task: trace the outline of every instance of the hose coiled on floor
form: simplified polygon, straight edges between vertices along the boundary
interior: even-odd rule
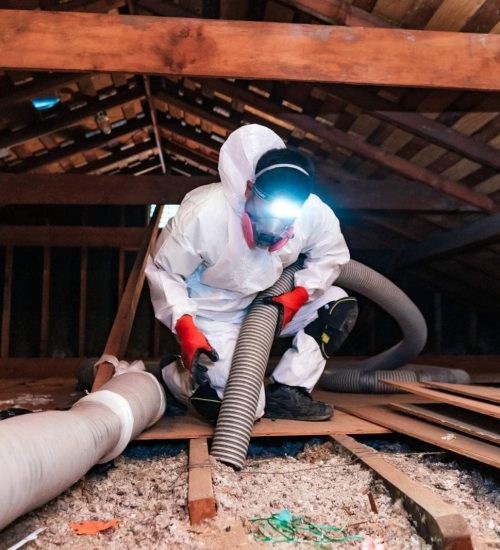
[[[398,324],[403,334],[403,339],[389,349],[365,360],[358,361],[354,363],[336,364],[336,368],[345,366],[349,368],[364,371],[370,371],[378,369],[392,370],[406,363],[414,358],[422,351],[427,339],[427,328],[425,320],[418,308],[408,296],[387,278],[368,267],[354,260],[351,260],[343,266],[335,285],[352,290],[368,298],[386,311]]]

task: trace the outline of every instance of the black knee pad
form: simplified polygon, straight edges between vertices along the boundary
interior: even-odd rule
[[[212,388],[208,382],[199,386],[190,398],[190,402],[195,410],[205,419],[212,423],[216,422],[219,414],[222,401],[218,396],[217,392]]]
[[[318,311],[318,318],[311,323],[304,329],[306,333],[311,336],[316,340],[325,359],[329,359],[342,345],[353,328],[357,319],[358,311],[358,306],[356,298],[352,297],[348,297],[329,303]]]

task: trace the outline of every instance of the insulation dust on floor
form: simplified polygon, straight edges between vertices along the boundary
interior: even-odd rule
[[[417,534],[401,504],[393,500],[381,482],[349,456],[339,453],[329,441],[306,445],[296,456],[260,456],[249,459],[245,470],[238,472],[213,460],[213,484],[218,507],[217,517],[195,526],[190,525],[187,509],[187,482],[188,460],[185,449],[175,456],[170,456],[166,446],[156,445],[145,453],[143,446],[133,447],[115,461],[115,466],[103,474],[90,473],[58,498],[41,508],[19,519],[0,534],[0,549],[6,549],[40,527],[46,529],[25,548],[120,549],[161,549],[184,548],[205,549],[266,548],[311,548],[311,543],[296,543],[259,542],[260,528],[266,522],[251,522],[256,518],[266,518],[283,510],[312,524],[342,528],[337,535],[366,535],[376,539],[383,539],[387,549],[432,549]],[[410,475],[414,474],[433,489],[441,486],[441,496],[453,504],[470,521],[480,548],[498,548],[498,486],[474,474],[461,472],[431,456],[400,447],[387,454]],[[95,535],[76,535],[69,526],[69,522],[118,519],[118,525]],[[321,544],[321,548],[359,548],[360,540],[347,540],[343,542]],[[270,533],[279,540],[280,533]]]

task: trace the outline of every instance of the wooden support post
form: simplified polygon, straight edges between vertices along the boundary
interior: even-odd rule
[[[149,225],[144,234],[144,239],[131,271],[110,333],[103,354],[118,357],[123,357],[126,351],[127,346],[141,292],[144,284],[146,263],[157,237],[163,206],[157,206]],[[110,363],[103,362],[98,367],[92,390],[96,391],[113,376],[114,368]]]
[[[125,268],[125,253],[124,248],[120,246],[119,248],[118,267],[118,303],[120,303],[123,293],[124,288]],[[120,207],[120,226],[125,226],[125,208],[122,204]]]
[[[86,341],[86,320],[87,298],[87,286],[88,264],[88,249],[84,246],[81,250],[80,279],[80,288],[79,311],[79,334],[78,341],[79,357],[85,357]]]
[[[450,505],[422,485],[414,481],[405,474],[389,463],[378,453],[347,435],[331,436],[333,440],[355,457],[363,464],[373,470],[384,481],[394,498],[402,500],[405,507],[418,526],[418,530],[422,537],[436,549],[457,550],[472,550],[473,546],[468,526],[464,518]]]
[[[201,522],[205,519],[213,518],[216,514],[216,504],[213,491],[211,468],[208,451],[208,446],[207,439],[191,439],[189,443],[189,474],[188,505],[190,520],[191,524],[196,524]]]
[[[43,262],[42,285],[41,313],[40,322],[40,356],[43,357],[47,356],[48,347],[49,329],[50,292],[50,283],[51,271],[50,267],[51,259],[51,249],[49,246],[45,246],[43,250]]]
[[[5,253],[4,279],[3,300],[2,315],[1,338],[0,357],[4,358],[9,356],[10,330],[11,304],[12,296],[12,282],[13,260],[13,246],[7,246]]]

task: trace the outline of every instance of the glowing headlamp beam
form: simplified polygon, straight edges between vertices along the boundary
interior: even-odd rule
[[[270,205],[270,211],[273,216],[278,218],[287,219],[295,219],[299,215],[301,208],[299,204],[287,199],[279,198],[273,200]]]

